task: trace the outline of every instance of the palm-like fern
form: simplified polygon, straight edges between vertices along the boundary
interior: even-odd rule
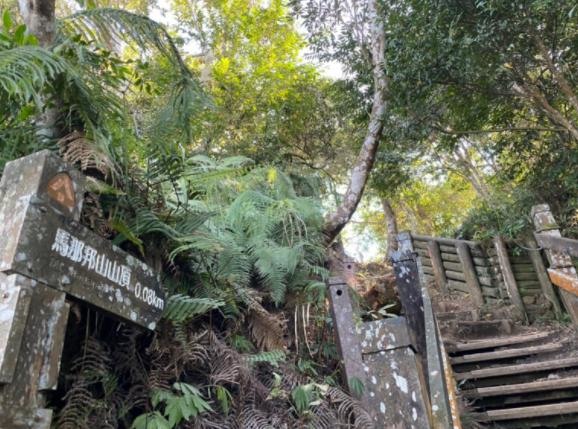
[[[0,96],[3,99],[15,98],[22,103],[26,103],[34,100],[39,102],[38,95],[44,86],[58,74],[64,71],[67,66],[67,62],[58,56],[47,50],[37,46],[30,45],[26,46],[19,46],[6,49],[0,49],[0,87],[4,94]]]

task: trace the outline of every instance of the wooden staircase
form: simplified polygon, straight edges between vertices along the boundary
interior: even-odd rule
[[[439,307],[436,315],[449,356],[460,395],[468,405],[468,411],[463,413],[464,427],[513,428],[578,428],[578,350],[575,332],[569,329],[524,327],[509,318],[492,315],[481,317],[478,310],[464,310],[443,311]]]

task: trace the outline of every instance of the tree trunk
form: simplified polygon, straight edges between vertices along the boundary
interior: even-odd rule
[[[398,249],[397,234],[398,236],[398,228],[396,216],[392,206],[388,199],[382,199],[381,201],[385,218],[387,229],[387,244],[386,259],[388,259],[392,253]]]
[[[55,0],[19,0],[19,9],[29,32],[37,38],[40,46],[45,47],[49,46],[54,41],[55,29]]]
[[[489,199],[490,193],[482,174],[472,160],[468,148],[460,144],[454,152],[457,163],[459,165],[463,168],[464,174],[472,185],[479,196],[485,200]]]
[[[40,47],[49,47],[54,41],[56,28],[55,11],[55,0],[18,0],[19,9],[29,33],[34,35],[38,40]],[[58,112],[57,108],[45,106],[36,119],[36,124],[38,128],[37,135],[42,139],[46,138],[51,139],[57,137],[56,122]]]
[[[369,8],[372,22],[371,27],[371,46],[374,86],[373,103],[367,133],[351,173],[348,187],[342,202],[335,211],[327,215],[325,222],[324,231],[328,242],[332,242],[352,217],[361,199],[375,160],[375,157],[383,130],[386,110],[386,102],[387,80],[384,68],[385,33],[383,21],[378,12],[377,0],[370,0]]]

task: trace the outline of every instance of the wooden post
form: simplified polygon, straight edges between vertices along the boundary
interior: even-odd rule
[[[534,239],[529,237],[525,241],[528,249],[528,253],[535,271],[538,277],[542,291],[547,300],[552,304],[556,318],[559,319],[562,313],[562,309],[560,303],[550,279],[540,252],[538,249],[538,245]]]
[[[328,284],[331,310],[333,318],[337,345],[341,357],[344,374],[348,385],[353,379],[357,379],[366,385],[366,376],[363,370],[362,350],[359,338],[354,323],[354,313],[348,286],[344,280],[339,277],[331,277]]]
[[[430,401],[432,408],[432,425],[433,429],[444,429],[453,427],[452,409],[450,401],[450,395],[446,381],[444,364],[443,359],[443,344],[441,340],[432,305],[427,289],[423,288],[423,297],[425,326],[428,369],[428,381],[430,397]]]
[[[544,235],[548,235],[556,237],[562,237],[559,228],[551,212],[550,207],[546,204],[541,205],[537,205],[532,208],[531,214],[536,232]],[[571,257],[566,253],[545,249],[545,253],[550,264],[551,268],[560,270],[571,277],[578,278],[578,275],[573,265]],[[565,290],[559,289],[560,297],[574,324],[578,325],[578,296],[575,295]]]
[[[501,236],[498,236],[493,239],[495,249],[507,292],[512,303],[521,313],[522,317],[527,320],[527,316],[524,304],[520,294],[508,254],[507,248]]]
[[[432,268],[434,272],[435,281],[440,288],[443,294],[447,295],[449,291],[448,287],[448,283],[439,246],[437,242],[432,240],[428,242],[428,251],[432,264]]]
[[[392,258],[397,287],[402,307],[405,313],[411,333],[414,337],[414,345],[417,352],[422,360],[424,371],[427,371],[427,352],[425,334],[424,314],[422,294],[421,290],[424,283],[422,271],[419,263],[419,259],[413,251],[413,246],[410,232],[403,232],[398,235],[398,251],[392,253]]]
[[[462,266],[466,283],[470,292],[470,295],[476,305],[480,306],[484,304],[484,299],[482,293],[481,286],[478,280],[477,274],[468,244],[464,242],[457,242],[456,247],[457,253]]]

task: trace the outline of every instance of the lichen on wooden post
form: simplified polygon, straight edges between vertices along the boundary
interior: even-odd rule
[[[548,204],[541,205],[537,205],[532,208],[531,214],[536,233],[557,237],[561,237],[561,233]],[[545,249],[545,253],[551,268],[560,270],[565,274],[574,278],[578,278],[578,275],[569,255],[565,253],[553,250]],[[578,326],[578,297],[570,292],[560,288],[560,297],[574,324]]]

